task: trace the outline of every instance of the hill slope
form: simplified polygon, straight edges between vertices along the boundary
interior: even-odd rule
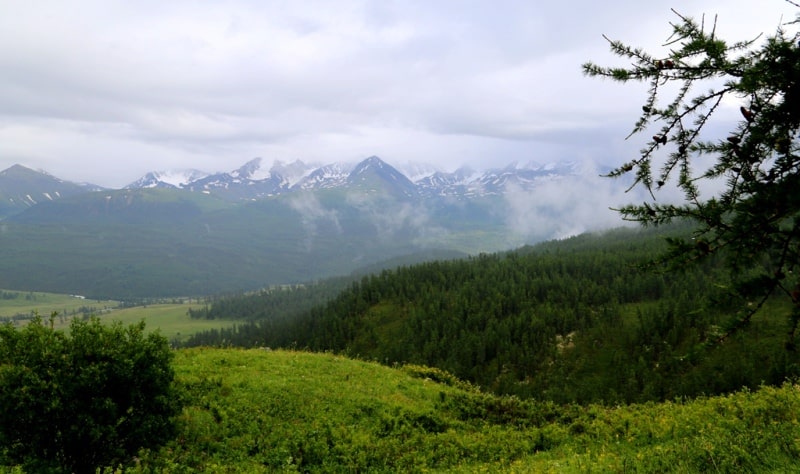
[[[560,406],[544,402],[528,402],[481,393],[440,371],[413,366],[395,369],[327,354],[280,351],[199,349],[178,351],[175,367],[190,404],[182,413],[178,437],[157,453],[144,453],[135,472],[413,472],[428,470],[455,472],[788,472],[800,461],[799,389],[792,385],[682,403],[635,405],[615,408]]]

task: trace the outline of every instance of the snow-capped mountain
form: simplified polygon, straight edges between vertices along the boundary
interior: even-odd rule
[[[347,178],[346,185],[351,188],[369,192],[379,192],[384,191],[389,193],[398,197],[412,197],[418,194],[417,189],[414,183],[396,169],[386,163],[376,156],[372,156],[359,163],[351,172]]]
[[[256,158],[249,161],[237,169],[229,173],[233,179],[259,181],[272,178],[272,173],[262,167],[262,158]]]
[[[576,228],[576,219],[562,209],[539,203],[521,207],[520,201],[534,201],[536,197],[515,191],[540,186],[556,179],[568,186],[579,169],[573,164],[509,166],[498,170],[476,171],[464,168],[451,172],[425,170],[415,181],[375,155],[355,164],[308,165],[301,162],[265,164],[263,159],[253,159],[226,172],[152,172],[124,189],[96,192],[17,165],[0,173],[0,217],[3,221],[5,246],[12,258],[0,259],[0,275],[25,276],[19,285],[42,281],[42,288],[80,294],[138,296],[184,294],[210,294],[265,285],[315,280],[325,276],[348,274],[362,265],[431,249],[448,249],[469,253],[492,252],[564,234],[562,227]],[[535,228],[531,228],[531,212],[538,216]]]
[[[322,189],[340,187],[345,185],[348,177],[353,169],[353,165],[338,163],[334,163],[317,168],[308,173],[291,188],[295,190],[301,190]]]
[[[273,173],[281,175],[287,183],[290,188],[294,186],[309,175],[312,172],[319,167],[312,165],[308,165],[299,160],[289,163],[285,163],[277,159],[273,164],[270,170]]]
[[[240,167],[230,172],[216,173],[195,181],[186,186],[189,190],[211,194],[215,194],[229,199],[240,200],[251,200],[283,193],[289,189],[289,182],[280,174],[264,167],[261,157],[249,161]]]
[[[171,172],[151,173],[132,184],[128,188],[161,187],[175,187],[208,194],[215,194],[232,200],[249,200],[299,191],[338,188],[350,188],[375,192],[380,188],[398,196],[439,196],[470,197],[503,194],[508,187],[529,188],[542,180],[577,174],[577,163],[556,163],[544,165],[531,164],[523,165],[513,164],[501,169],[492,169],[480,172],[464,167],[452,172],[436,171],[432,166],[409,165],[408,170],[417,176],[413,179],[374,155],[356,164],[334,163],[321,166],[306,164],[298,160],[289,164],[277,160],[270,168],[265,167],[262,158],[256,158],[229,172],[210,174],[195,171],[194,180],[189,173]]]
[[[417,182],[436,173],[442,171],[438,168],[428,163],[408,162],[402,165],[394,166],[396,168],[413,182]]]
[[[545,165],[538,165],[532,164],[521,166],[515,163],[509,165],[503,169],[495,170],[489,170],[476,179],[472,184],[478,185],[473,189],[479,189],[482,194],[503,194],[509,185],[524,188],[529,188],[544,179],[574,174],[577,172],[577,163],[573,162],[553,163]]]
[[[467,167],[462,167],[455,171],[450,173],[442,172],[437,171],[431,175],[418,180],[416,184],[423,194],[429,196],[437,195],[442,196],[454,196],[465,195],[468,193],[470,184],[482,175]]]
[[[206,177],[209,174],[195,169],[183,169],[181,170],[157,171],[148,173],[137,181],[126,186],[126,189],[147,188],[183,188],[190,183]]]

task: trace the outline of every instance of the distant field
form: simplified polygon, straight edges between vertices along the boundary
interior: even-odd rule
[[[86,299],[80,296],[50,293],[6,290],[0,290],[0,318],[7,318],[19,315],[27,315],[37,311],[42,317],[47,317],[54,312],[68,315],[79,312],[85,308],[95,308],[97,312],[115,307],[120,303],[116,301]]]
[[[30,315],[35,312],[47,320],[54,311],[59,314],[54,321],[55,328],[68,328],[70,320],[75,317],[81,318],[92,314],[108,322],[119,321],[126,325],[144,320],[148,330],[158,330],[171,341],[176,340],[184,340],[194,333],[206,330],[230,326],[234,322],[209,320],[191,320],[187,314],[189,308],[199,308],[203,305],[196,303],[182,303],[156,304],[126,308],[118,308],[119,302],[108,300],[92,300],[70,295],[36,292],[27,292],[0,290],[0,319],[11,318]],[[26,324],[26,319],[16,320],[15,324]]]
[[[146,306],[113,310],[112,312],[102,315],[100,319],[112,321],[120,321],[125,325],[138,322],[144,319],[149,329],[153,330],[157,329],[171,341],[176,340],[182,341],[197,332],[231,326],[235,322],[229,321],[190,319],[186,312],[190,308],[198,309],[203,305],[197,304],[158,304]]]

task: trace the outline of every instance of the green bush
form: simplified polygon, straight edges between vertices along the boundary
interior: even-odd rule
[[[86,321],[74,319],[68,334],[58,331],[38,317],[22,329],[16,329],[9,324],[0,327],[0,465],[21,465],[31,472],[95,472],[96,468],[129,463],[140,449],[159,446],[174,435],[174,418],[180,409],[180,400],[175,390],[171,350],[166,339],[158,334],[144,334],[144,322],[124,328],[120,322],[107,327],[94,317]]]

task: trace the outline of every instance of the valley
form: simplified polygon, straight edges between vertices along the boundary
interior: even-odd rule
[[[420,471],[461,472],[695,472],[713,469],[722,472],[787,472],[800,460],[798,420],[800,391],[794,382],[800,359],[784,349],[787,306],[778,300],[770,302],[748,330],[720,346],[703,345],[740,301],[722,302],[712,288],[726,277],[714,263],[678,274],[644,271],[634,263],[663,249],[663,237],[683,235],[687,227],[678,226],[656,231],[622,229],[545,243],[512,251],[468,257],[457,254],[414,262],[393,260],[359,274],[251,292],[177,301],[140,301],[138,306],[99,313],[100,321],[146,322],[148,331],[157,330],[177,348],[173,365],[184,402],[175,436],[160,449],[142,452],[124,472],[327,472],[349,470],[372,472]],[[116,302],[87,300],[73,296],[4,290],[0,313],[62,308],[69,314],[84,305],[111,305]]]
[[[135,324],[143,320],[147,325],[148,331],[157,331],[175,345],[179,345],[196,333],[230,326],[235,320],[221,321],[191,319],[188,315],[189,311],[202,309],[205,303],[196,299],[182,299],[178,298],[171,300],[144,302],[126,306],[117,301],[103,300],[91,300],[81,296],[35,292],[20,292],[9,290],[0,290],[0,323],[10,323],[18,327],[23,326],[37,314],[46,321],[56,312],[52,320],[53,326],[59,330],[68,330],[73,318],[83,319],[93,316],[108,324],[119,322],[125,325]]]
[[[24,291],[43,291],[84,295],[91,298],[125,300],[154,297],[197,296],[255,290],[272,285],[301,283],[346,274],[401,256],[413,262],[437,254],[443,256],[458,252],[463,255],[502,250],[551,237],[549,227],[518,232],[506,189],[533,189],[551,180],[570,180],[575,171],[572,165],[542,168],[510,168],[477,174],[430,174],[414,182],[375,156],[354,165],[298,169],[294,184],[278,172],[289,167],[279,164],[262,171],[258,159],[233,172],[215,175],[187,174],[196,180],[184,183],[170,174],[168,181],[159,181],[156,174],[120,190],[99,190],[72,184],[67,193],[67,182],[17,165],[0,173],[0,194],[10,206],[0,224],[0,287]],[[267,188],[269,183],[279,183],[278,188]]]

